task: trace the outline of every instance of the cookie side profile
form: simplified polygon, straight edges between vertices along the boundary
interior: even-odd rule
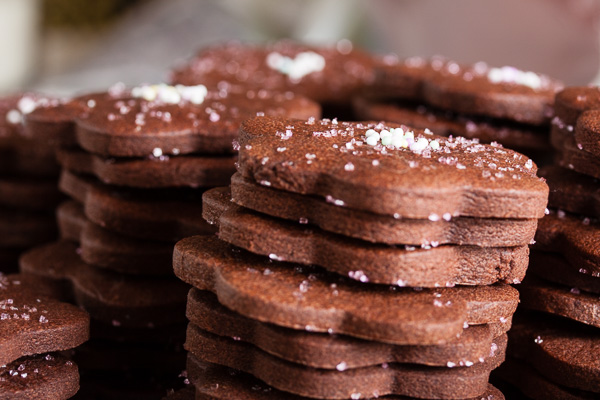
[[[218,297],[221,304],[247,317],[286,327],[317,332],[332,332],[395,344],[418,344],[423,345],[444,343],[462,332],[464,323],[476,325],[511,319],[518,301],[516,290],[507,285],[446,288],[414,290],[410,288],[391,288],[384,286],[368,285],[306,267],[270,261],[235,248],[213,237],[198,236],[182,240],[175,245],[173,264],[176,275],[181,279],[199,289],[213,291]]]
[[[257,117],[244,122],[240,131],[240,147],[238,171],[245,177],[264,185],[301,194],[317,195],[336,205],[392,216],[438,220],[445,215],[502,218],[541,218],[544,214],[548,192],[547,185],[534,175],[537,169],[531,160],[510,150],[480,144],[461,138],[445,138],[395,125],[360,123],[347,123],[327,120],[307,122]],[[379,139],[383,133],[385,141],[394,137],[389,130],[394,128],[399,147],[382,145]],[[409,148],[408,138],[413,142]]]

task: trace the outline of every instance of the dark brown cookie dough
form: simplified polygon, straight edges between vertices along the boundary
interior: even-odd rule
[[[387,343],[429,345],[444,343],[454,338],[463,331],[465,323],[474,325],[508,321],[516,308],[518,297],[515,289],[507,285],[426,289],[401,288],[378,285],[367,285],[307,267],[279,262],[256,256],[235,248],[211,236],[198,236],[181,240],[175,247],[173,259],[174,271],[179,278],[201,290],[210,290],[217,294],[221,304],[247,317],[281,326],[315,332],[333,332]]]
[[[266,186],[302,194],[317,195],[336,205],[387,215],[410,218],[427,218],[434,221],[447,217],[465,216],[503,218],[541,218],[544,214],[548,191],[547,185],[535,175],[537,168],[530,159],[510,150],[476,143],[463,138],[448,139],[415,130],[415,141],[410,148],[385,146],[375,140],[379,134],[401,127],[397,125],[340,122],[325,120],[296,121],[263,117],[256,117],[245,122],[240,131],[239,172],[244,176]],[[406,140],[407,132],[404,138],[397,134],[399,141]],[[367,131],[373,135],[366,138]]]

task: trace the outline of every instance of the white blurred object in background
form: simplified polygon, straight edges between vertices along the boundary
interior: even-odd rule
[[[0,93],[17,90],[25,85],[33,75],[36,69],[36,62],[38,53],[41,4],[39,0],[0,0],[0,52],[3,60],[0,64]]]

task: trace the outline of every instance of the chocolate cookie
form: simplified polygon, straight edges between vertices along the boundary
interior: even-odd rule
[[[109,99],[123,99],[128,93],[121,85],[117,84],[110,88],[107,92],[86,94],[72,99],[58,99],[53,101],[45,107],[36,107],[23,117],[23,134],[27,137],[36,140],[41,140],[50,144],[55,147],[65,146],[70,147],[77,145],[75,120],[81,115],[85,115],[95,108],[98,102]]]
[[[490,68],[482,62],[469,67],[463,67],[453,62],[448,62],[444,67],[440,69],[439,74],[425,81],[423,88],[423,96],[430,105],[466,114],[484,115],[496,118],[503,118],[535,125],[540,125],[548,122],[551,116],[555,93],[562,88],[562,83],[551,79],[547,76],[520,70],[512,67]]]
[[[600,273],[593,273],[585,268],[581,268],[568,262],[566,258],[556,254],[548,253],[537,251],[532,251],[530,257],[530,262],[528,271],[541,278],[573,288],[575,292],[579,289],[588,292],[596,293],[600,294]]]
[[[557,125],[557,121],[553,119],[553,123],[550,136],[553,147],[557,150],[556,159],[557,164],[564,168],[568,168],[583,174],[588,175],[594,178],[600,178],[600,158],[586,151],[579,148],[571,131],[566,127],[562,125]]]
[[[38,399],[61,400],[70,398],[76,394],[79,388],[79,375],[77,365],[58,354],[45,354],[22,358],[9,364],[0,366],[0,400],[23,400]]]
[[[91,94],[76,98],[53,107],[32,111],[25,120],[26,132],[42,131],[37,135],[42,135],[65,146],[79,145],[90,152],[107,156],[127,157],[136,156],[141,157],[197,153],[232,154],[231,142],[236,137],[239,125],[243,120],[259,113],[269,115],[303,119],[320,116],[320,107],[315,103],[291,93],[275,93],[268,91],[248,91],[225,84],[216,84],[209,90],[203,85],[191,86],[146,85],[129,89],[117,84],[104,93]]]
[[[600,183],[597,179],[577,173],[568,169],[557,166],[548,166],[540,169],[539,174],[546,179],[548,184],[551,189],[549,195],[549,206],[562,210],[584,215],[600,217]]]
[[[548,192],[546,184],[534,175],[537,169],[531,160],[510,150],[476,143],[463,138],[446,138],[396,125],[311,120],[304,122],[263,117],[256,117],[243,123],[240,134],[239,172],[244,176],[266,186],[302,194],[316,195],[336,205],[387,215],[408,218],[427,218],[434,221],[461,216],[489,218],[539,218],[543,216]],[[396,141],[384,147],[379,139],[383,133],[385,143]]]
[[[600,156],[600,131],[597,123],[599,115],[597,110],[600,110],[600,90],[596,87],[567,87],[556,95],[555,104],[556,124],[565,126],[572,134],[579,149],[593,154],[597,157]]]
[[[283,40],[264,46],[256,46],[232,42],[203,49],[185,65],[172,71],[171,81],[180,84],[193,85],[201,83],[207,84],[225,81],[258,91],[267,89],[282,92],[289,91],[304,95],[321,103],[347,104],[352,97],[374,81],[374,68],[376,61],[373,57],[357,49],[353,49],[351,43],[343,42],[334,47],[313,47],[287,40]]]
[[[44,179],[40,179],[19,177],[0,178],[0,206],[8,207],[22,210],[37,211],[44,211],[51,210],[59,204],[64,197],[59,191],[56,186],[56,182]]]
[[[418,289],[367,285],[307,267],[277,262],[253,255],[233,247],[211,236],[199,236],[182,240],[175,247],[173,259],[174,271],[179,278],[201,290],[210,290],[217,294],[221,304],[247,317],[291,328],[317,332],[333,332],[361,338],[395,344],[428,345],[446,343],[462,332],[464,324],[474,325],[507,321],[515,310],[518,300],[516,290],[507,285],[429,289]]]
[[[66,296],[74,298],[77,304],[88,311],[94,319],[110,324],[127,327],[148,327],[172,324],[184,321],[184,309],[187,286],[175,279],[144,277],[135,277],[93,267],[84,263],[77,253],[77,247],[72,242],[60,241],[30,250],[21,257],[20,266],[22,272],[38,279],[40,283],[51,288],[56,288]]]
[[[310,368],[279,359],[264,352],[252,345],[229,338],[217,336],[192,328],[188,333],[185,347],[195,358],[201,361],[222,365],[249,373],[268,384],[280,390],[307,397],[325,399],[349,399],[361,393],[376,397],[392,394],[425,398],[464,398],[473,397],[484,393],[487,387],[490,371],[498,366],[504,359],[504,350],[500,349],[484,363],[474,365],[470,367],[458,367],[454,368],[405,365],[393,363],[345,370],[330,370]],[[460,380],[461,384],[456,386],[456,380]]]
[[[423,100],[423,86],[425,81],[438,74],[440,69],[451,60],[441,56],[434,56],[428,60],[421,57],[412,57],[404,59],[400,59],[393,55],[386,55],[375,68],[375,82],[369,87],[365,89],[365,92],[374,97],[385,99],[398,99],[416,101]]]
[[[522,307],[526,309],[540,311],[561,316],[578,321],[584,324],[600,327],[600,302],[597,294],[586,292],[580,289],[547,282],[529,275],[528,277],[519,288]]]
[[[50,241],[56,238],[56,224],[52,215],[47,213],[35,213],[24,211],[0,208],[0,247],[5,248],[26,248]]]
[[[564,386],[596,393],[596,397],[600,392],[600,382],[597,378],[600,371],[600,360],[597,356],[600,339],[597,328],[590,327],[556,318],[540,318],[541,316],[527,314],[522,321],[516,320],[509,334],[509,351],[510,355],[521,360],[525,360],[547,379]]]
[[[342,370],[386,363],[405,363],[435,366],[468,366],[485,361],[490,355],[491,349],[505,348],[505,336],[503,331],[509,328],[509,322],[502,324],[475,325],[465,329],[459,337],[443,345],[423,346],[401,346],[362,340],[344,336],[294,330],[260,322],[233,312],[221,305],[212,293],[192,289],[189,294],[186,314],[191,323],[188,327],[188,331],[201,330],[225,337],[229,337],[249,343],[272,355],[295,363],[317,368]]]
[[[315,196],[305,196],[260,185],[236,173],[231,178],[231,199],[241,206],[273,216],[317,226],[324,230],[376,243],[417,245],[446,244],[473,245],[485,247],[502,246],[515,246],[529,244],[534,236],[537,225],[537,219],[464,218],[460,217],[434,221],[406,218],[400,219],[343,207],[338,207]],[[222,188],[211,190],[203,195],[203,202],[209,206],[204,208],[204,215],[211,222],[216,222],[209,211],[218,209],[219,198],[225,199],[229,198],[229,190]]]
[[[69,148],[60,148],[57,153],[58,159],[63,168],[76,173],[96,176],[102,183],[139,188],[196,187],[207,187],[223,185],[227,184],[231,175],[235,172],[235,158],[227,156],[218,157],[212,156],[204,156],[152,157],[143,159],[129,158],[124,159],[106,158],[91,154],[79,149]]]
[[[201,400],[307,400],[308,398],[299,396],[289,393],[279,391],[250,375],[242,372],[214,364],[203,362],[190,355],[188,359],[188,375],[196,389],[196,399]],[[474,398],[464,400],[504,400],[502,393],[491,385],[489,385],[484,393]],[[390,395],[376,397],[387,400],[410,400],[415,398],[403,396]]]
[[[392,79],[392,86],[398,93],[398,97],[424,101],[432,106],[469,115],[473,114],[506,119],[536,125],[547,123],[551,115],[555,92],[562,88],[562,84],[544,75],[519,70],[513,67],[492,68],[482,62],[468,66],[440,57],[435,57],[429,60],[414,57],[397,63],[391,63],[383,67],[383,72],[379,72],[378,77],[388,80]]]
[[[131,274],[160,275],[172,275],[172,258],[173,244],[166,242],[160,242],[137,239],[115,233],[94,224],[85,217],[82,205],[74,201],[66,201],[57,208],[57,218],[61,233],[61,238],[79,242],[81,259],[88,264],[121,272]]]
[[[585,217],[579,217],[563,212],[552,212],[544,218],[540,220],[536,237],[535,249],[544,251],[557,252],[565,257],[574,265],[595,274],[600,274],[600,223],[596,220]]]
[[[116,188],[102,184],[92,179],[82,177],[63,171],[59,184],[61,190],[84,205],[85,215],[93,222],[112,231],[138,238],[145,239],[171,242],[190,235],[214,233],[214,228],[202,219],[201,202],[200,197],[202,192],[197,190],[163,191],[129,190],[125,188]]]
[[[220,210],[225,210],[218,220],[220,239],[254,253],[268,256],[272,259],[310,265],[319,265],[328,270],[360,281],[408,286],[432,287],[462,285],[488,285],[496,282],[517,283],[524,278],[528,262],[528,246],[502,247],[454,246],[450,245],[438,246],[427,245],[419,249],[412,246],[399,248],[391,246],[371,243],[326,232],[314,227],[310,227],[260,214],[234,204],[218,195],[220,203],[215,211],[210,209],[211,202],[204,203],[203,207],[208,214],[215,215]],[[205,195],[215,201],[215,196],[211,196],[212,189]]]
[[[597,398],[598,394],[565,387],[557,384],[547,379],[542,376],[525,362],[507,356],[506,361],[497,369],[492,374],[516,387],[530,399],[539,400],[553,399],[576,400],[591,400]]]
[[[436,134],[444,136],[461,136],[471,139],[478,139],[483,143],[497,142],[508,148],[527,153],[551,150],[547,128],[474,116],[466,116],[410,102],[388,101],[364,98],[357,98],[354,102],[354,109],[358,118],[362,120],[385,121],[400,123],[419,129],[427,128]]]
[[[232,142],[236,137],[240,123],[247,118],[259,114],[303,119],[320,116],[320,109],[318,105],[302,97],[298,97],[290,93],[275,93],[264,90],[253,92],[255,99],[250,93],[226,86],[221,89],[208,91],[204,86],[183,87],[179,86],[156,85],[133,88],[128,99],[105,99],[98,102],[94,110],[77,118],[77,140],[81,147],[93,153],[120,157],[173,155],[194,153],[225,154],[232,154]]]
[[[0,365],[5,365],[21,357],[49,352],[69,349],[78,346],[89,338],[89,317],[86,312],[76,307],[42,295],[37,287],[24,282],[21,275],[5,275],[0,273]]]

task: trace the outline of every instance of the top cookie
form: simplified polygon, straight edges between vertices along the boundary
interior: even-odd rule
[[[239,173],[263,185],[298,193],[317,195],[336,205],[397,217],[427,218],[433,221],[460,216],[499,218],[540,218],[544,215],[548,194],[548,186],[536,174],[537,167],[530,159],[514,151],[461,138],[447,138],[395,124],[339,122],[335,120],[317,120],[299,121],[265,117],[255,117],[243,123],[240,132]]]
[[[544,75],[524,71],[511,67],[492,68],[481,62],[466,67],[453,61],[438,57],[430,60],[415,58],[384,66],[378,75],[394,81],[400,96],[423,101],[432,106],[469,115],[482,115],[536,125],[548,123],[552,114],[552,107],[555,93],[562,88],[562,84]]]
[[[48,136],[55,135],[61,144],[78,144],[89,152],[106,156],[129,157],[152,155],[157,158],[166,155],[198,153],[223,154],[232,153],[232,141],[236,136],[240,123],[245,119],[258,114],[303,118],[320,115],[320,107],[308,99],[289,93],[246,90],[226,84],[209,90],[204,85],[190,86],[171,86],[161,84],[143,86],[127,89],[122,86],[115,86],[105,93],[87,95],[77,98],[53,108],[36,110],[28,115],[25,123],[31,131],[36,127]]]
[[[282,91],[292,91],[322,103],[348,103],[353,95],[374,81],[374,66],[376,62],[373,57],[361,51],[352,48],[349,42],[341,42],[335,47],[321,48],[313,47],[289,41],[279,41],[266,46],[255,46],[232,42],[207,48],[199,52],[187,65],[173,71],[172,82],[189,85],[201,83],[226,81],[249,88]]]

